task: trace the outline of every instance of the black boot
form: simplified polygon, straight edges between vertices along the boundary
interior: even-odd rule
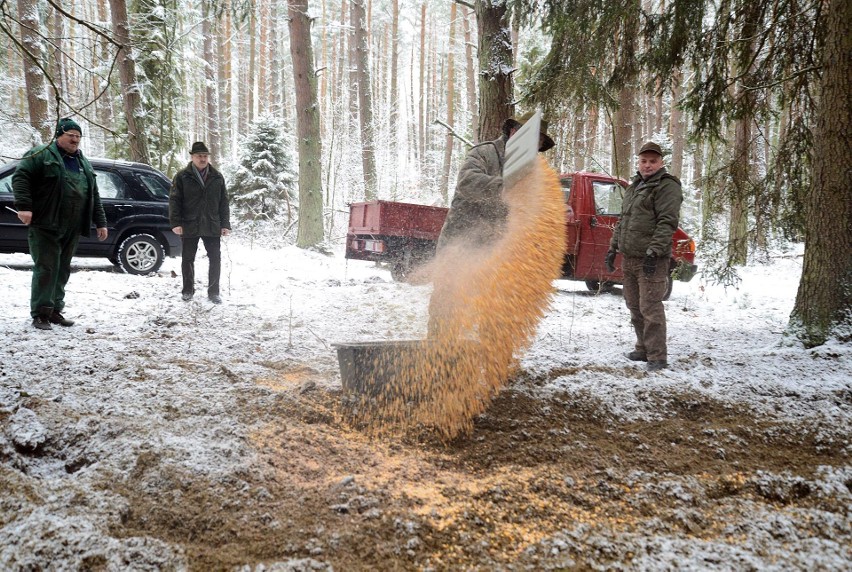
[[[75,322],[66,318],[58,311],[54,309],[49,318],[50,323],[60,325],[64,327],[68,327],[73,326]]]
[[[42,330],[51,330],[50,318],[53,312],[53,307],[45,307],[43,306],[38,308],[38,314],[33,319],[32,325],[36,328]]]

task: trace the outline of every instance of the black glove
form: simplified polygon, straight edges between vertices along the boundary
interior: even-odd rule
[[[614,262],[616,255],[616,251],[613,250],[609,250],[606,255],[605,260],[605,265],[609,273],[615,272],[615,267]]]
[[[655,274],[656,269],[657,259],[655,255],[651,254],[646,254],[643,261],[643,270],[646,277],[650,277]]]

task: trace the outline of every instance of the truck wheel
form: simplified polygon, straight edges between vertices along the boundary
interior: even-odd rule
[[[666,301],[669,299],[671,294],[673,290],[673,279],[671,275],[670,274],[667,278],[667,286],[666,291],[664,295],[663,300]]]
[[[406,281],[408,274],[410,270],[409,266],[403,261],[394,261],[390,266],[390,270],[393,280],[400,282]]]
[[[602,283],[596,280],[586,280],[585,284],[588,290],[595,292],[606,293],[612,292],[614,286],[613,282],[606,281]]]
[[[165,254],[163,247],[156,238],[148,234],[136,234],[128,237],[122,241],[117,251],[118,265],[125,273],[136,275],[145,275],[158,270],[164,262]]]

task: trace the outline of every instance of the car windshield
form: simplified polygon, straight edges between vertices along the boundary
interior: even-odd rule
[[[168,198],[169,194],[170,186],[167,181],[160,177],[155,175],[140,173],[139,177],[149,192],[156,197],[163,198]]]

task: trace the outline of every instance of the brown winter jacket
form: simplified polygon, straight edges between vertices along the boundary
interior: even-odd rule
[[[437,246],[439,250],[451,242],[461,240],[477,246],[486,246],[496,239],[502,234],[508,214],[508,207],[502,198],[503,184],[502,174],[507,137],[502,137],[496,140],[477,145],[470,150],[459,172],[455,191],[448,214],[442,229]]]
[[[622,215],[614,229],[610,245],[611,250],[617,250],[627,257],[643,257],[649,252],[658,257],[666,257],[670,255],[672,244],[672,237],[678,226],[680,208],[683,198],[680,180],[666,172],[666,168],[661,169],[645,181],[638,173],[626,190],[622,206]]]
[[[203,186],[191,162],[189,165],[175,175],[170,192],[169,209],[170,224],[172,228],[179,226],[183,227],[183,237],[220,237],[222,229],[231,229],[227,191],[224,178],[218,170],[210,166],[206,181]]]

